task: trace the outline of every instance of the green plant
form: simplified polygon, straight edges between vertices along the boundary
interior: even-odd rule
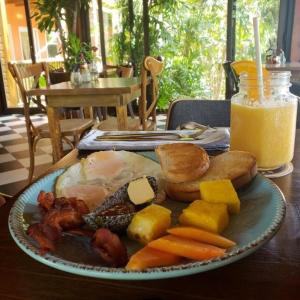
[[[149,0],[150,32],[150,54],[155,56],[160,55],[164,58],[165,68],[160,78],[160,94],[158,104],[158,108],[167,108],[170,101],[182,96],[205,99],[224,99],[225,89],[225,78],[222,65],[226,58],[226,1],[222,0],[209,1],[205,0]],[[276,35],[278,15],[279,0],[245,0],[237,2],[237,14],[236,47],[237,59],[245,58],[254,59],[254,48],[252,22],[249,15],[255,13],[258,7],[263,17],[260,26],[262,49],[266,49],[266,42],[271,36],[272,40]],[[127,60],[138,66],[143,59],[143,32],[142,1],[134,0],[118,0],[118,5],[122,14],[122,31],[114,37],[114,50],[115,60],[123,61]],[[133,12],[129,13],[130,1],[133,5]]]
[[[33,4],[33,8],[34,12],[32,16],[37,23],[38,27],[41,32],[45,31],[49,33],[52,31],[59,32],[60,37],[62,45],[62,53],[65,60],[66,58],[66,48],[70,42],[73,43],[73,41],[68,41],[67,35],[64,31],[62,23],[64,22],[66,23],[69,35],[72,34],[77,34],[78,30],[78,19],[79,13],[81,9],[88,11],[91,0],[36,0]]]
[[[74,34],[70,33],[67,39],[65,39],[65,52],[66,56],[65,61],[65,66],[67,71],[72,71],[76,66],[80,64],[80,61],[82,55],[88,64],[91,62],[93,58],[93,53],[91,45],[88,44],[84,42],[81,42],[79,38]]]

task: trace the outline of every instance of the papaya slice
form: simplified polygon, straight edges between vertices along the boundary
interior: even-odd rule
[[[167,230],[167,232],[173,235],[185,238],[194,240],[200,242],[206,243],[223,248],[229,248],[235,246],[236,244],[235,242],[224,237],[220,235],[200,229],[191,227],[175,227]]]
[[[162,251],[176,255],[195,260],[205,260],[214,258],[220,256],[224,255],[225,249],[220,248],[215,246],[198,242],[193,240],[175,236],[173,235],[167,235],[155,240],[151,241],[148,245],[150,247]]]
[[[131,256],[130,259],[125,268],[128,270],[140,271],[150,267],[157,267],[174,265],[179,263],[181,259],[182,258],[176,255],[164,252],[146,246]]]

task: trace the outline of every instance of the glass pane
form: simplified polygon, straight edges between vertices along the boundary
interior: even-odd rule
[[[107,64],[116,64],[117,62],[113,54],[113,37],[119,29],[120,23],[120,15],[119,11],[115,6],[115,0],[103,0],[102,3],[103,16],[105,45],[106,55]],[[97,55],[101,58],[100,43],[100,29],[99,25],[98,4],[98,0],[92,0],[91,2],[89,15],[90,21],[90,25],[91,45],[98,48]]]
[[[221,0],[213,1],[192,1],[186,1],[174,2],[173,6],[162,1],[161,8],[150,8],[149,12],[150,18],[150,43],[154,43],[154,45],[150,45],[152,54],[162,56],[165,61],[165,68],[162,74],[162,83],[160,89],[160,96],[158,104],[159,108],[167,108],[170,101],[179,98],[212,99],[225,99],[225,79],[222,64],[225,60],[226,50],[226,30],[227,14],[225,2]]]
[[[226,50],[226,24],[227,20],[226,1],[222,0],[208,1],[182,0],[180,1],[159,1],[154,5],[149,5],[149,15],[150,19],[149,26],[149,42],[151,55],[164,57],[165,67],[160,78],[160,91],[158,103],[159,108],[167,108],[170,101],[179,98],[214,99],[225,99],[225,80],[222,64],[225,60]],[[114,49],[117,57],[121,63],[127,60],[132,61],[137,68],[143,59],[144,48],[143,35],[143,10],[141,1],[133,1],[134,9],[134,25],[131,31],[128,9],[122,1],[118,1],[119,8],[122,9],[121,30],[114,38]]]
[[[260,19],[260,37],[262,56],[263,54],[262,60],[264,64],[265,58],[268,49],[277,49],[277,34],[279,15],[279,8],[280,0],[243,0],[237,1],[236,24],[236,60],[255,60],[255,50],[253,30],[253,23],[252,19],[259,11]]]
[[[20,33],[19,31],[20,36],[21,52],[22,61],[23,60],[30,60],[31,58],[30,54],[30,50],[28,34],[27,28],[20,28]]]
[[[100,31],[99,24],[98,5],[98,1],[96,0],[92,0],[90,7],[89,16],[90,25],[90,29],[91,45],[95,47],[97,47],[97,55],[100,59],[101,55],[100,46]],[[102,62],[100,68],[102,69]]]

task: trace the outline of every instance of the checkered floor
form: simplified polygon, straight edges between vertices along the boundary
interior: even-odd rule
[[[29,166],[29,154],[24,117],[21,115],[17,115],[4,116],[0,116],[0,192],[12,195],[16,194],[20,190],[28,183],[27,181]],[[37,176],[41,174],[51,166],[52,162],[52,148],[50,139],[41,139],[37,145],[37,150],[35,154],[35,171],[34,175]],[[39,125],[48,121],[45,115],[32,115],[32,120],[35,125]],[[157,125],[158,129],[164,129],[166,120],[166,115],[159,115],[157,118]]]

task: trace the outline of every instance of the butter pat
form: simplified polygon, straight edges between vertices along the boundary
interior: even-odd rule
[[[155,195],[153,190],[146,177],[145,177],[132,181],[129,183],[127,191],[130,199],[135,205],[139,205],[150,201],[154,199]]]

